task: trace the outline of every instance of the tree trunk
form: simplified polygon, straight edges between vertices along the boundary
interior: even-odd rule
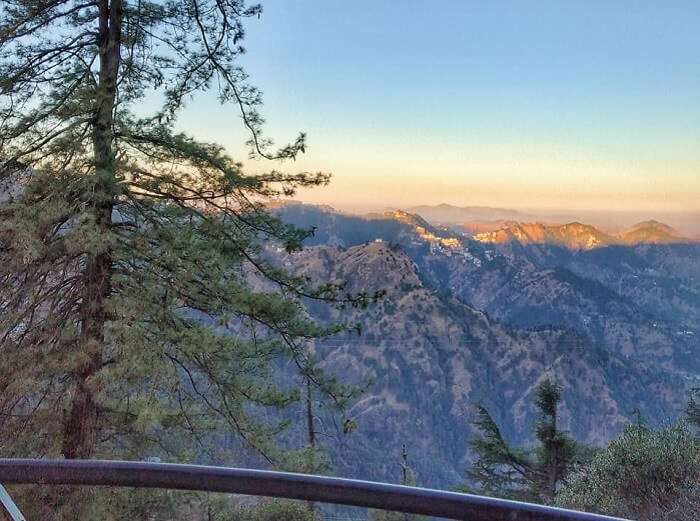
[[[306,386],[306,410],[307,428],[308,444],[312,451],[315,451],[316,447],[316,436],[314,422],[313,402],[312,401],[313,397],[312,390],[311,381],[309,377],[307,377],[305,382]],[[308,501],[308,507],[313,514],[317,514],[317,504],[313,501]],[[311,457],[316,458],[315,453]]]
[[[544,444],[548,459],[547,478],[545,494],[546,499],[553,500],[555,496],[557,487],[560,477],[559,473],[560,469],[560,455],[559,444],[557,438],[557,414],[555,409],[554,413],[550,415],[551,427],[550,437]]]
[[[316,436],[314,422],[313,401],[312,390],[310,378],[306,377],[306,410],[308,445],[313,449],[317,448],[316,447]]]
[[[80,348],[86,356],[75,374],[76,385],[69,412],[64,422],[63,453],[65,458],[89,458],[93,455],[97,438],[99,409],[90,380],[102,367],[104,354],[104,327],[107,319],[106,302],[111,290],[112,264],[112,252],[110,246],[100,251],[88,252],[83,277],[84,286],[80,312]],[[94,151],[95,184],[86,204],[96,223],[96,232],[104,236],[110,233],[116,181],[116,159],[113,140],[113,115],[115,106],[120,55],[121,25],[123,10],[122,0],[99,0],[99,31],[98,35],[99,59],[99,74],[92,136]]]

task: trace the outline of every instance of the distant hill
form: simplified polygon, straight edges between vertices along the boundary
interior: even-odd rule
[[[451,225],[453,229],[457,230],[464,234],[471,236],[487,232],[490,232],[498,230],[508,226],[508,224],[512,221],[500,219],[502,220],[475,220]]]
[[[576,222],[560,225],[548,225],[540,223],[533,223],[511,222],[496,230],[475,234],[474,239],[481,242],[502,245],[515,242],[525,245],[545,244],[564,247],[573,250],[588,250],[601,247],[615,245],[659,244],[688,243],[694,241],[683,237],[671,227],[665,224],[652,220],[639,223],[616,235],[610,235],[593,226]]]
[[[475,240],[486,243],[503,244],[514,241],[524,245],[535,244],[548,244],[560,246],[575,250],[588,249],[612,244],[616,242],[614,238],[592,226],[576,222],[560,225],[547,225],[540,223],[523,223],[515,222],[493,232],[487,232],[475,235]]]
[[[472,206],[460,207],[447,204],[441,204],[433,206],[423,205],[406,209],[410,213],[417,214],[430,222],[438,224],[459,224],[471,221],[494,221],[503,220],[507,221],[526,220],[532,218],[530,215],[516,210],[503,208],[480,206]]]
[[[509,208],[482,206],[459,206],[447,204],[423,205],[404,209],[410,213],[420,215],[432,224],[453,226],[471,235],[495,230],[501,228],[509,222],[531,223],[538,222],[550,225],[576,222],[580,222],[592,225],[610,234],[617,235],[620,231],[631,227],[632,223],[646,218],[638,212],[629,212],[610,210],[609,212],[588,210],[574,211],[538,209],[520,210]],[[696,240],[700,239],[700,214],[684,212],[654,213],[654,219],[673,226],[680,237],[689,237]],[[649,224],[656,221],[646,221],[638,224]]]
[[[443,226],[432,225],[421,216],[400,210],[369,214],[361,216],[337,212],[330,207],[305,204],[292,203],[277,205],[271,209],[284,220],[302,228],[314,228],[314,235],[305,242],[310,245],[354,246],[379,239],[387,241],[403,242],[421,239],[429,242],[455,244],[460,240],[461,235]]]
[[[681,242],[686,242],[690,239],[683,238],[680,233],[670,226],[654,220],[649,220],[637,224],[619,234],[618,237],[621,242],[625,244],[667,244]]]

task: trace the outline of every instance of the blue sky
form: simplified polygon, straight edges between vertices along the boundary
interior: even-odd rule
[[[266,0],[262,18],[249,20],[244,64],[253,82],[264,91],[268,133],[281,143],[302,130],[309,132],[309,154],[288,169],[333,171],[331,187],[300,195],[304,199],[348,208],[440,202],[528,207],[600,209],[614,205],[624,210],[700,211],[700,6],[697,2],[551,1],[528,2],[414,1],[352,1]],[[179,122],[185,130],[223,143],[236,156],[242,155],[245,136],[233,108],[219,109],[211,98],[194,101]],[[260,172],[274,165],[253,161],[249,169]]]

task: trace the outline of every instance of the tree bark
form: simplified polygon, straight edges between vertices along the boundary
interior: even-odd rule
[[[314,416],[312,398],[313,400],[311,383],[310,378],[306,377],[306,408],[307,430],[308,441],[309,445],[312,449],[316,449],[316,435],[314,423]]]
[[[103,367],[104,347],[104,330],[107,319],[106,301],[111,291],[111,281],[113,268],[112,251],[109,246],[100,251],[88,252],[83,275],[83,294],[81,303],[79,347],[85,356],[75,374],[75,390],[67,417],[64,422],[63,451],[64,458],[89,458],[93,455],[97,440],[99,409],[90,380]],[[116,186],[116,157],[113,139],[113,117],[116,99],[120,57],[121,27],[123,12],[122,0],[99,0],[99,29],[97,42],[99,50],[99,74],[92,137],[94,153],[95,183],[86,203],[96,225],[95,232],[104,235],[110,233]]]
[[[305,381],[306,389],[306,412],[307,428],[308,444],[312,451],[315,451],[316,447],[316,435],[314,423],[313,401],[312,403],[313,396],[310,377],[306,377]],[[317,506],[315,501],[309,501],[308,506],[311,512],[315,514],[317,513]],[[310,457],[314,458],[316,457],[315,453]]]

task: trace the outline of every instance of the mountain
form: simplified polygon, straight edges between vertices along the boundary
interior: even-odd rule
[[[525,245],[544,244],[564,247],[573,250],[586,250],[619,244],[629,245],[648,244],[668,244],[694,242],[689,239],[681,237],[679,233],[671,227],[665,224],[653,220],[639,223],[617,235],[610,235],[590,225],[574,222],[561,225],[548,225],[540,223],[531,223],[513,222],[507,223],[499,229],[476,234],[473,239],[481,242],[502,245],[515,242]]]
[[[320,320],[347,319],[358,323],[363,334],[342,336],[316,346],[328,369],[356,381],[372,379],[367,396],[350,411],[361,425],[355,436],[337,436],[331,452],[339,473],[394,480],[403,442],[415,455],[421,485],[451,486],[468,463],[471,410],[476,402],[490,408],[510,440],[529,443],[527,424],[534,419],[531,392],[538,379],[553,374],[566,385],[565,425],[578,437],[592,443],[604,443],[619,430],[637,407],[652,425],[680,414],[688,389],[700,381],[700,243],[623,244],[621,240],[579,222],[547,231],[547,225],[537,225],[538,234],[551,242],[481,242],[448,227],[431,225],[423,216],[401,211],[357,217],[307,205],[287,205],[276,210],[286,222],[316,229],[303,251],[284,259],[287,266],[316,280],[345,280],[352,291],[387,289],[387,298],[366,309],[329,312],[310,302],[310,311]],[[538,238],[534,230],[520,228],[530,238]],[[588,249],[591,235],[601,244]]]
[[[285,258],[286,266],[317,281],[345,280],[349,291],[385,289],[387,295],[376,305],[363,309],[329,311],[320,304],[309,303],[310,312],[323,321],[345,320],[359,325],[361,334],[346,334],[316,345],[316,352],[328,371],[356,383],[372,381],[364,396],[347,412],[359,425],[357,432],[345,437],[329,418],[322,420],[336,472],[349,477],[396,480],[402,447],[405,443],[422,485],[449,487],[460,481],[470,458],[468,440],[473,433],[471,423],[476,403],[486,405],[493,413],[507,438],[518,443],[530,443],[531,425],[536,419],[533,403],[533,388],[547,374],[564,383],[566,390],[561,422],[568,429],[585,442],[598,443],[618,433],[636,406],[647,418],[657,418],[682,406],[683,382],[650,363],[631,364],[625,356],[608,353],[603,347],[566,328],[550,327],[531,329],[511,327],[439,290],[424,280],[417,264],[398,246],[377,241],[349,248],[316,246]]]
[[[666,341],[677,336],[677,351],[684,351],[693,337],[678,332],[700,329],[700,242],[625,245],[619,242],[591,249],[573,249],[557,244],[523,244],[516,240],[500,244],[480,242],[446,228],[430,226],[425,220],[407,213],[388,213],[372,217],[357,217],[307,205],[289,205],[277,210],[285,221],[304,227],[315,226],[315,235],[306,241],[306,245],[333,245],[347,247],[364,244],[379,239],[403,249],[417,265],[422,277],[440,291],[451,294],[469,304],[509,321],[529,327],[553,323],[575,328],[594,338],[606,338],[619,348],[622,336],[628,338],[623,343],[645,345],[663,329]],[[622,334],[623,331],[641,331],[654,328],[655,334]],[[575,229],[589,232],[593,228],[579,224]],[[626,312],[611,313],[612,304]],[[586,239],[586,233],[576,233],[571,236]],[[603,236],[608,241],[617,239]]]
[[[681,237],[680,233],[670,226],[654,220],[649,220],[637,224],[619,234],[618,237],[621,242],[625,244],[668,244],[689,241]]]
[[[615,243],[616,239],[592,226],[576,222],[560,225],[547,225],[540,223],[525,223],[513,222],[498,230],[475,235],[475,240],[486,243],[503,244],[516,241],[523,245],[536,244],[548,244],[560,246],[575,250],[586,250]]]
[[[421,216],[400,210],[369,214],[364,216],[351,215],[337,212],[329,207],[295,203],[278,205],[273,210],[281,219],[300,227],[315,230],[313,235],[305,244],[315,245],[322,244],[326,245],[349,246],[361,244],[379,239],[389,242],[413,242],[417,244],[430,243],[450,248],[457,247],[464,236],[446,227],[432,225]]]
[[[474,206],[460,207],[447,204],[438,204],[440,205],[430,206],[426,205],[413,207],[406,210],[410,213],[419,215],[433,223],[440,224],[459,224],[471,221],[493,221],[502,220],[507,221],[522,220],[529,219],[529,215],[516,210],[501,208],[481,206]]]
[[[473,220],[471,221],[464,222],[457,224],[452,224],[451,227],[460,232],[469,236],[473,236],[482,233],[495,231],[508,226],[511,221],[505,220]]]

